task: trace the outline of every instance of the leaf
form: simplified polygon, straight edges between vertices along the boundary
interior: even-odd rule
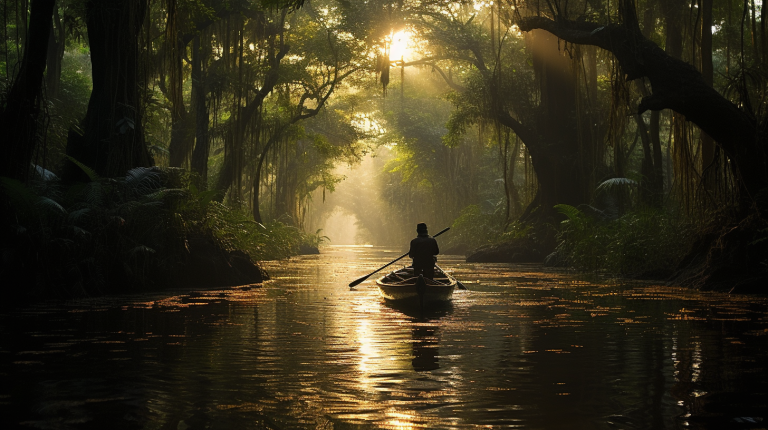
[[[122,117],[116,124],[117,129],[118,127],[118,132],[121,134],[125,134],[130,130],[134,130],[135,128],[134,120],[128,117]]]
[[[35,206],[44,210],[56,213],[60,215],[67,215],[67,211],[58,203],[50,198],[40,196],[35,203]]]
[[[40,179],[44,181],[50,181],[60,179],[54,173],[38,165],[33,165],[36,176]]]
[[[71,162],[79,167],[88,177],[92,182],[98,182],[101,178],[94,170],[80,162],[74,158],[69,155],[65,155]]]
[[[208,190],[200,193],[198,196],[201,206],[205,207],[216,195],[216,190]]]
[[[80,209],[70,212],[68,219],[70,222],[75,223],[77,222],[87,214],[91,211],[91,208],[84,208]]]
[[[88,231],[82,228],[75,226],[71,226],[72,229],[76,237],[82,238],[85,239],[90,237],[91,233]]]
[[[607,180],[603,182],[595,189],[599,192],[604,191],[610,192],[616,189],[626,189],[638,186],[637,182],[631,179],[625,178],[613,178]]]
[[[584,215],[580,210],[575,207],[565,204],[559,204],[554,206],[558,213],[565,215],[571,221],[577,221],[583,219]]]
[[[13,203],[15,205],[21,210],[30,210],[38,196],[34,191],[21,182],[12,178],[0,177],[0,184]]]
[[[128,187],[130,191],[140,195],[145,195],[162,187],[162,176],[160,172],[153,168],[137,167],[128,171],[125,178],[125,183]]]
[[[154,254],[157,252],[152,248],[148,247],[144,245],[139,245],[129,250],[128,253],[131,257],[139,253],[150,254]]]

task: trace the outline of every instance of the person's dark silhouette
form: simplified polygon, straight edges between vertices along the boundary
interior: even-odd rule
[[[439,253],[437,241],[433,237],[429,236],[426,223],[418,223],[417,228],[418,236],[411,241],[408,256],[413,259],[414,276],[422,275],[426,278],[433,279],[435,266],[436,257]]]

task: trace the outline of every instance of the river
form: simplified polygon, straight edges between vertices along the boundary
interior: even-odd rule
[[[380,298],[372,279],[351,290],[346,284],[401,254],[381,247],[324,247],[322,254],[265,264],[273,279],[262,285],[215,290],[187,290],[40,304],[0,314],[0,428],[63,429],[413,429],[519,428],[524,429],[749,429],[768,427],[768,299],[707,293],[637,282],[595,281],[576,274],[522,265],[465,263],[461,257],[444,256],[439,263],[465,283],[469,290],[456,292],[451,305],[425,314],[391,307]]]

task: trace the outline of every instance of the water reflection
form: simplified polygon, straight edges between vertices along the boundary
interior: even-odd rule
[[[417,322],[413,324],[412,333],[412,352],[413,356],[412,363],[413,369],[418,372],[435,370],[440,368],[439,363],[439,348],[438,350],[439,340],[438,335],[439,329],[436,324],[427,322]]]
[[[424,309],[416,305],[384,301],[387,307],[409,317],[411,329],[412,365],[413,369],[418,372],[425,372],[439,369],[439,320],[451,314],[453,310],[452,302],[442,303],[434,303]]]
[[[0,428],[255,428],[413,428],[642,429],[743,429],[764,427],[768,387],[768,315],[766,300],[704,293],[645,284],[592,283],[561,272],[540,272],[529,266],[464,264],[459,258],[442,259],[473,290],[457,292],[450,306],[426,312],[394,307],[380,299],[371,281],[350,292],[347,283],[399,255],[399,250],[333,247],[322,254],[270,264],[275,279],[261,287],[110,298],[46,304],[0,315]]]

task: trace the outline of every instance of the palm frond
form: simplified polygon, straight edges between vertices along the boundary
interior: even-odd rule
[[[173,188],[169,189],[162,189],[152,193],[146,195],[147,198],[155,200],[159,200],[166,201],[170,199],[181,198],[185,197],[190,193],[186,190],[177,188]]]
[[[564,204],[559,204],[554,206],[557,212],[566,216],[571,221],[575,221],[583,219],[584,215],[579,209],[570,205]]]
[[[156,250],[147,246],[143,245],[140,245],[133,248],[128,251],[129,256],[133,257],[134,256],[138,254],[155,254]]]
[[[71,228],[73,232],[75,237],[83,239],[86,239],[91,237],[91,233],[88,231],[82,228],[73,225]]]
[[[72,157],[68,155],[67,157],[70,161],[81,169],[92,182],[97,182],[102,178],[94,170]]]
[[[57,175],[50,171],[38,165],[33,165],[35,176],[44,181],[51,181],[59,179]]]
[[[47,197],[39,196],[35,202],[35,207],[54,214],[67,216],[67,212],[60,204],[53,200]]]
[[[623,190],[630,189],[639,186],[637,182],[631,179],[627,178],[620,177],[618,178],[612,178],[602,182],[597,188],[596,191],[600,192],[603,191],[611,192],[618,189]]]
[[[85,201],[94,206],[103,206],[105,199],[105,188],[103,183],[98,181],[88,182],[83,190],[84,194]]]
[[[86,217],[86,216],[91,210],[91,208],[87,207],[79,209],[73,211],[69,213],[68,220],[69,222],[73,223],[77,223]]]
[[[128,171],[124,181],[130,191],[139,195],[146,195],[162,187],[163,184],[162,175],[159,171],[154,168],[138,167]]]

